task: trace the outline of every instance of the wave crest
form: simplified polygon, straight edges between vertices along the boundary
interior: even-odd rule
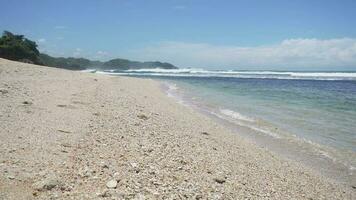
[[[98,73],[102,73],[122,75],[149,76],[156,76],[179,77],[215,77],[238,78],[245,78],[268,79],[289,79],[322,80],[356,80],[356,72],[292,72],[270,71],[247,71],[225,70],[207,70],[195,68],[168,69],[167,69],[154,68],[152,69],[134,69],[128,70],[108,71],[96,72]]]

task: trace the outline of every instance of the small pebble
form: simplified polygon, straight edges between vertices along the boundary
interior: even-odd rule
[[[136,116],[140,119],[147,120],[148,118],[146,115],[142,114]]]
[[[217,177],[218,178],[214,178],[214,181],[220,184],[222,184],[226,182],[225,178]]]
[[[27,101],[23,101],[22,103],[26,105],[28,105],[33,104],[31,102]]]
[[[205,135],[209,135],[209,133],[207,132],[202,132],[201,134]]]
[[[106,183],[107,188],[112,189],[112,188],[116,188],[117,186],[117,181],[115,180],[111,180]]]

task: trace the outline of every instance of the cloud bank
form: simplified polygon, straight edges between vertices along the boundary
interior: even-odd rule
[[[350,38],[342,38],[338,39],[328,39],[324,40],[318,39],[288,39],[274,45],[253,47],[231,46],[221,46],[203,43],[169,42],[164,42],[141,49],[133,52],[136,56],[143,60],[161,60],[173,63],[182,67],[205,67],[218,69],[223,68],[250,69],[269,69],[288,70],[292,69],[297,70],[329,69],[334,70],[356,70],[356,39]]]

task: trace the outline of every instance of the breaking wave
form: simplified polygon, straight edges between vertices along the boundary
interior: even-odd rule
[[[95,73],[101,73],[117,75],[122,75],[145,76],[157,76],[180,77],[214,77],[237,78],[244,78],[279,79],[318,80],[356,80],[356,72],[294,72],[272,71],[248,71],[226,70],[208,70],[192,68],[170,69],[166,69],[154,68],[152,69],[142,69],[120,70],[112,70],[97,72]]]

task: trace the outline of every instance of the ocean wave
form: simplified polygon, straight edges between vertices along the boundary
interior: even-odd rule
[[[164,69],[155,68],[151,69],[136,69],[120,71],[115,71],[111,70],[107,71],[97,71],[97,73],[103,73],[115,75],[143,76],[153,76],[176,77],[211,77],[234,78],[245,78],[268,79],[283,79],[322,80],[356,80],[356,72],[291,72],[269,71],[247,71],[225,70],[219,70],[221,71],[188,68],[174,69]]]
[[[281,138],[281,136],[271,131],[257,127],[255,123],[251,123],[251,121],[243,120],[242,119],[247,119],[251,120],[251,119],[245,116],[240,115],[242,114],[235,115],[237,114],[232,115],[228,115],[221,113],[223,112],[217,113],[211,110],[210,114],[212,114],[224,120],[226,120],[240,126],[246,127],[257,132],[262,133],[266,135],[270,136],[274,138],[279,139]],[[236,116],[239,116],[240,118],[240,119],[236,118]],[[234,113],[236,113],[235,111]]]
[[[98,71],[95,69],[84,69],[86,70],[81,70],[81,72],[90,73],[95,73]]]
[[[237,112],[227,109],[220,109],[219,111],[223,114],[228,116],[234,119],[246,121],[250,122],[254,122],[255,121],[251,118],[243,115]]]

